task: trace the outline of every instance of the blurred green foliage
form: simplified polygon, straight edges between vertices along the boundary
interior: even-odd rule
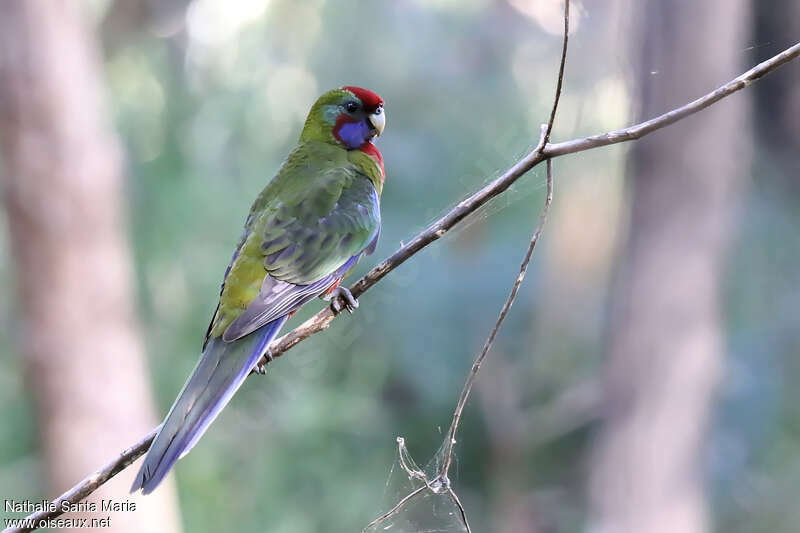
[[[183,11],[158,17],[116,39],[106,52],[106,76],[115,123],[126,147],[128,216],[138,279],[138,297],[158,403],[165,412],[196,361],[222,276],[250,204],[294,144],[306,112],[318,93],[350,83],[373,89],[385,98],[389,126],[379,142],[389,174],[383,198],[383,233],[376,255],[361,261],[353,280],[470,192],[497,175],[533,146],[550,107],[561,41],[546,2],[469,0],[331,1],[195,0]],[[401,434],[419,462],[436,454],[464,378],[511,285],[544,196],[542,170],[529,175],[452,234],[418,254],[363,297],[356,317],[345,317],[270,365],[267,377],[250,379],[198,446],[176,467],[185,531],[291,532],[358,531],[400,497],[395,437]],[[596,377],[609,272],[622,223],[624,149],[617,147],[558,160],[555,212],[516,305],[490,356],[463,423],[453,481],[476,531],[493,531],[512,512],[527,513],[545,531],[579,531],[582,525],[584,457],[592,426],[582,423],[542,441],[537,434],[537,410],[567,389]],[[797,301],[799,296],[798,196],[779,193],[780,167],[766,164],[762,153],[742,217],[726,282],[730,356],[718,426],[709,450],[715,509],[726,531],[795,531],[795,524],[781,508],[800,487],[800,419],[793,377],[800,375]],[[626,82],[629,44],[620,31],[623,15],[588,2],[576,15],[564,95],[553,138],[562,140],[626,125],[631,105]],[[0,312],[0,491],[38,499],[36,433],[14,345],[18,324],[11,291],[4,291]],[[0,240],[0,287],[13,287],[6,243]],[[320,301],[293,318],[295,325],[321,307]],[[757,49],[760,59],[778,51],[778,44]],[[744,64],[754,59],[742,44]]]

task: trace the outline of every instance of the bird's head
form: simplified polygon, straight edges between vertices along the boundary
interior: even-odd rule
[[[352,86],[346,86],[326,92],[320,97],[311,108],[301,136],[301,141],[322,141],[340,145],[349,150],[362,149],[375,137],[382,133],[386,122],[386,117],[381,97],[369,90]]]

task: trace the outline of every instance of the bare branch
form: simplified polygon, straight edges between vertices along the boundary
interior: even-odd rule
[[[562,91],[566,60],[569,36],[569,0],[565,0],[564,15],[564,26],[562,48],[558,73],[555,96],[548,121],[546,130],[543,137],[542,144],[546,146],[549,142],[553,127]]]
[[[775,56],[757,65],[733,80],[721,86],[716,90],[681,107],[672,110],[657,117],[627,128],[571,141],[547,145],[543,155],[547,157],[555,157],[619,143],[635,140],[664,127],[672,124],[704,109],[724,98],[747,87],[767,74],[800,56],[800,41],[798,43]]]
[[[452,500],[459,510],[460,517],[466,529],[467,533],[471,533],[471,528],[468,521],[465,510],[459,498],[452,488],[448,487],[448,493]]]
[[[377,265],[349,288],[356,298],[367,291],[385,276],[423,248],[442,237],[456,225],[493,198],[501,194],[520,178],[544,160],[556,157],[637,139],[689,116],[748,86],[762,77],[800,56],[800,42],[770,59],[759,64],[738,77],[705,96],[653,119],[623,129],[589,137],[537,147],[507,170],[499,177],[459,203],[445,215],[424,230],[386,259]],[[76,503],[87,496],[146,452],[154,435],[155,430],[135,445],[124,451],[114,460],[76,485],[53,502],[60,506],[62,502]],[[328,306],[297,328],[273,342],[270,346],[272,356],[277,357],[308,337],[328,327],[335,317]],[[29,531],[37,528],[8,528],[2,533],[15,533]],[[46,517],[52,518],[63,513],[55,512]],[[28,517],[39,519],[46,518],[37,516],[37,512]]]
[[[114,476],[134,462],[138,457],[145,453],[150,446],[160,426],[154,429],[137,443],[125,450],[116,458],[100,469],[91,474],[72,488],[51,502],[50,510],[46,509],[30,514],[24,521],[32,526],[11,527],[4,529],[2,533],[20,533],[32,531],[41,527],[46,527],[46,522],[62,514],[62,505],[66,503],[71,504],[79,502],[92,493]]]

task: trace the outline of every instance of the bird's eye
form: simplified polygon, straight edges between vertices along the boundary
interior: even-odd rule
[[[357,103],[355,102],[350,101],[345,104],[345,108],[347,112],[352,113],[358,110],[359,107]]]
[[[382,107],[378,107],[374,112],[373,114],[376,115],[380,115],[382,113],[383,109]]]

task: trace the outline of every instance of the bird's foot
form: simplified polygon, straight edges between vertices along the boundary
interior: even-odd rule
[[[262,375],[266,375],[266,366],[274,359],[269,348],[268,348],[263,357],[257,363],[253,371],[257,374]]]
[[[338,314],[342,311],[345,310],[351,313],[360,306],[359,305],[358,301],[352,294],[349,289],[340,286],[333,290],[330,294],[326,296],[326,300],[330,300],[330,306],[334,314]]]

